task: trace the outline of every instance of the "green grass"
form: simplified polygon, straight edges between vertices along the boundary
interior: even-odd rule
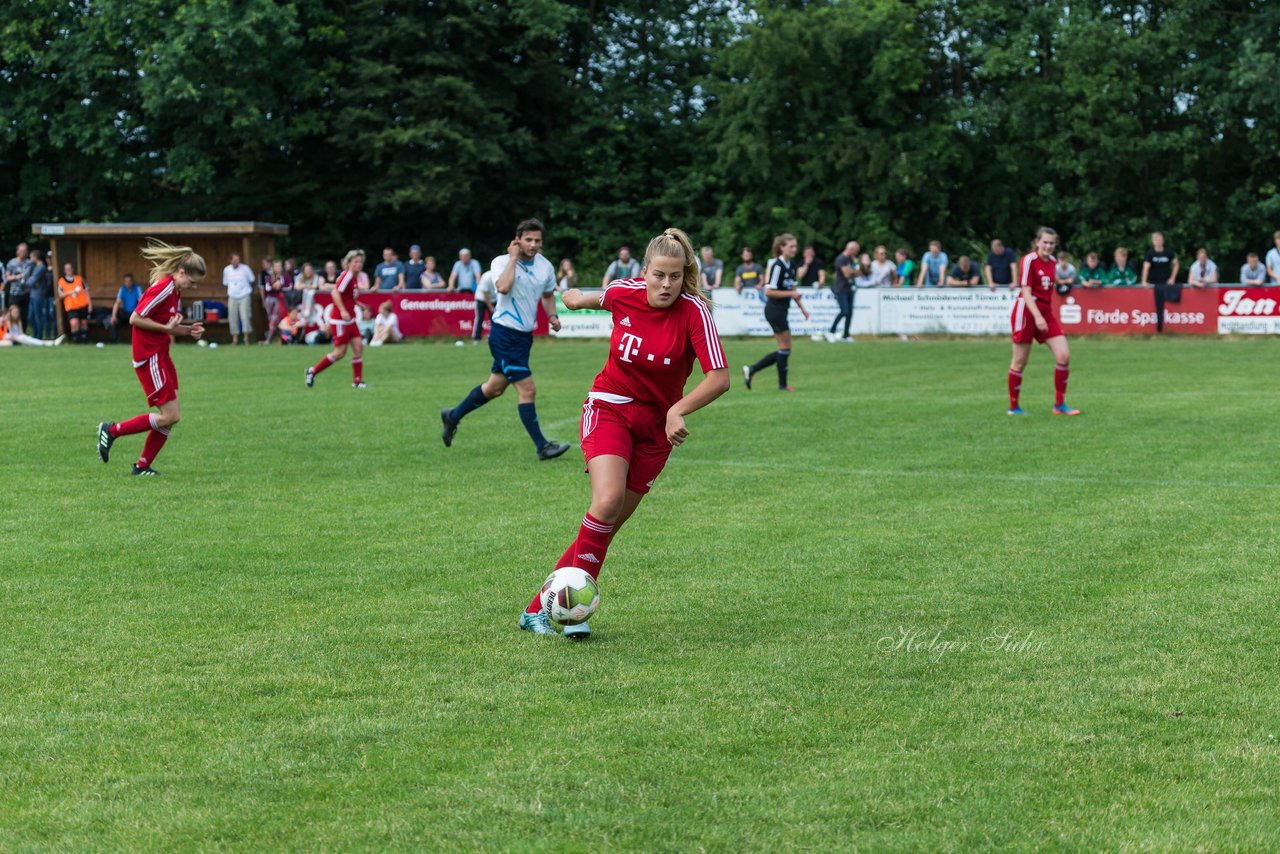
[[[369,351],[366,392],[351,391],[346,362],[305,390],[301,374],[318,349],[175,349],[185,417],[157,462],[163,479],[129,478],[140,436],[119,441],[110,466],[96,460],[93,425],[143,411],[126,348],[0,351],[7,388],[2,441],[7,502],[0,523],[0,849],[305,850],[966,850],[981,849],[1259,850],[1280,848],[1277,595],[1276,340],[1075,340],[1071,399],[1085,415],[1050,418],[1052,364],[1038,347],[1024,382],[1025,420],[1004,416],[1007,342],[990,340],[797,344],[791,396],[740,386],[690,421],[691,435],[610,552],[593,639],[581,645],[517,632],[516,615],[575,531],[589,494],[578,456],[538,463],[508,398],[469,416],[449,451],[439,443],[437,408],[461,397],[488,369],[484,348],[420,344]],[[552,438],[575,438],[579,405],[605,353],[602,342],[545,342],[535,348],[540,414]],[[726,342],[733,369],[769,348],[761,340]]]

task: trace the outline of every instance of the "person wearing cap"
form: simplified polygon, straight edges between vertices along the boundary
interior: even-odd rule
[[[412,244],[409,249],[409,260],[404,263],[406,288],[410,290],[418,290],[423,288],[422,275],[426,269],[426,264],[422,254],[422,247],[418,244]]]
[[[466,292],[475,293],[478,280],[482,272],[481,265],[472,256],[469,248],[464,248],[459,251],[459,259],[453,266],[449,279],[447,291],[452,292]]]

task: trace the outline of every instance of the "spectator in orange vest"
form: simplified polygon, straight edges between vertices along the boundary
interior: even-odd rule
[[[75,273],[74,265],[69,262],[64,264],[63,273],[58,282],[58,291],[62,301],[64,312],[68,320],[71,338],[74,343],[88,343],[88,320],[91,301],[87,285],[81,276]]]

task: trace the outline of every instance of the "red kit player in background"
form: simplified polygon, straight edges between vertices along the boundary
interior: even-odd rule
[[[1046,344],[1055,358],[1055,404],[1052,411],[1056,415],[1079,415],[1079,411],[1068,406],[1065,401],[1069,370],[1069,349],[1065,335],[1053,311],[1052,302],[1056,278],[1056,260],[1053,255],[1058,237],[1053,229],[1042,227],[1037,232],[1034,250],[1023,257],[1019,265],[1020,296],[1015,302],[1011,318],[1013,351],[1008,377],[1009,415],[1023,415],[1019,400],[1023,372],[1028,360],[1033,341]]]
[[[708,302],[700,290],[697,257],[686,234],[671,227],[650,242],[646,250],[642,278],[615,280],[600,293],[585,294],[574,287],[561,297],[568,310],[605,308],[611,312],[613,323],[609,355],[584,404],[581,425],[581,443],[591,483],[591,502],[577,536],[553,567],[577,566],[597,578],[614,533],[631,516],[662,470],[672,450],[688,438],[684,417],[709,404],[730,388],[727,367]],[[555,634],[537,595],[520,619],[520,628],[540,634]],[[687,395],[683,391],[696,357],[705,376]],[[584,637],[591,633],[586,623],[565,628],[566,637]]]
[[[316,376],[344,357],[349,342],[353,349],[352,365],[353,375],[352,388],[362,389],[367,387],[363,380],[363,340],[359,332],[356,320],[359,309],[357,298],[357,288],[365,257],[363,250],[356,249],[348,252],[343,260],[343,270],[332,289],[333,311],[332,327],[334,348],[315,365],[306,369],[305,379],[307,388],[313,387]]]
[[[174,246],[152,240],[142,252],[143,257],[154,265],[150,277],[150,284],[131,316],[133,365],[144,391],[149,406],[158,408],[159,413],[143,413],[123,422],[99,424],[97,433],[100,458],[106,464],[112,444],[119,436],[147,432],[140,457],[131,470],[134,476],[155,476],[160,474],[151,466],[168,438],[171,429],[180,419],[177,374],[168,351],[174,335],[187,335],[198,340],[205,331],[201,323],[183,324],[179,292],[198,283],[206,274],[205,260],[188,247]]]

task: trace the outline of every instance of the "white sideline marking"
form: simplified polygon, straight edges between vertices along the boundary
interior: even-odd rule
[[[1117,478],[1058,475],[1028,475],[936,470],[920,471],[803,465],[792,463],[774,463],[759,461],[695,459],[681,458],[679,463],[736,468],[848,475],[869,477],[940,478],[1010,482],[1029,482],[1094,484],[1102,482],[1114,484],[1181,488],[1190,487],[1237,489],[1279,489],[1280,483],[1258,482],[1186,480],[1181,481],[1131,478]]]

